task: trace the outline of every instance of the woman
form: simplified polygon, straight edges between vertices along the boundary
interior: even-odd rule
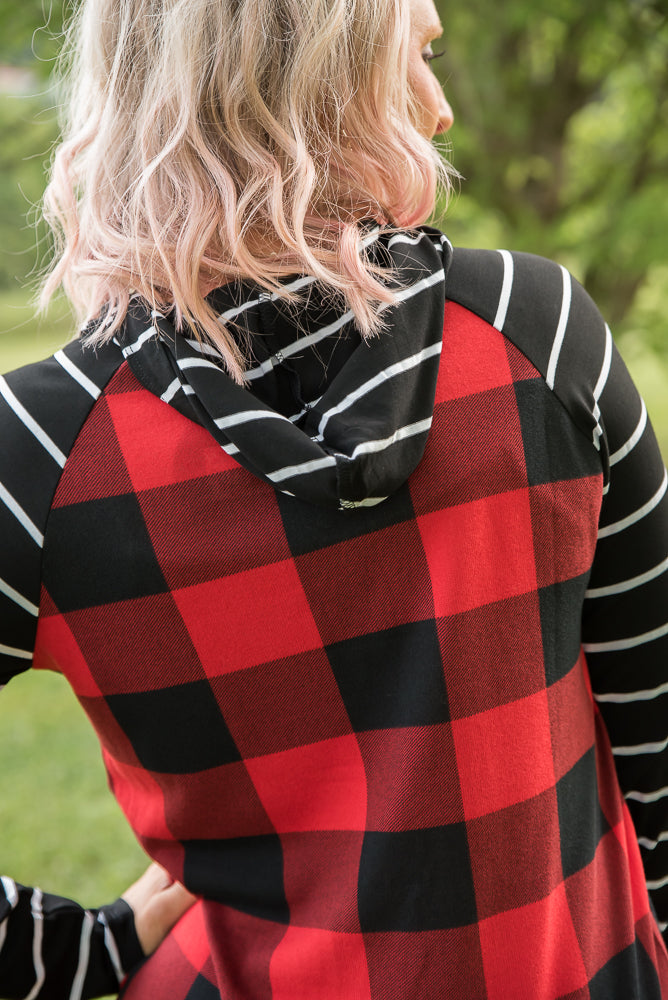
[[[33,664],[64,672],[98,732],[112,788],[147,852],[198,899],[142,965],[129,947],[124,998],[342,999],[668,997],[668,962],[657,919],[668,920],[665,699],[668,507],[665,472],[643,407],[594,305],[561,267],[523,254],[453,250],[443,234],[420,225],[432,211],[438,177],[448,178],[429,141],[452,123],[451,111],[429,67],[440,26],[431,0],[241,0],[235,3],[88,0],[75,27],[70,122],[47,195],[47,210],[62,236],[47,295],[62,282],[87,321],[81,338],[45,362],[6,376],[1,414],[3,680]],[[3,931],[17,948],[0,952],[0,989],[19,991],[13,967],[30,971],[32,996],[91,996],[103,979],[101,949],[71,978],[53,977],[7,896]],[[150,889],[143,894],[162,922],[147,953],[174,917]],[[81,915],[68,947],[62,954],[80,956]]]

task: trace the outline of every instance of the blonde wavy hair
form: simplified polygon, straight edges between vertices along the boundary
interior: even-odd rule
[[[61,144],[56,148],[43,212],[55,235],[55,257],[40,294],[43,306],[61,284],[83,323],[98,318],[91,340],[107,340],[124,320],[131,295],[142,296],[155,311],[174,310],[178,327],[186,324],[218,348],[232,378],[242,382],[246,358],[207,300],[205,291],[236,278],[251,279],[268,292],[282,294],[280,277],[306,272],[346,303],[364,337],[382,328],[379,305],[395,300],[383,270],[360,251],[361,219],[375,218],[388,227],[411,228],[424,222],[433,210],[439,183],[449,186],[449,169],[429,140],[416,129],[417,110],[408,80],[409,0],[83,0],[67,29],[58,73],[65,90]]]

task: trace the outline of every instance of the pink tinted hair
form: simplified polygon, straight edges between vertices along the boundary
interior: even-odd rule
[[[269,292],[283,294],[279,279],[287,274],[311,274],[351,310],[364,337],[383,328],[379,305],[395,300],[382,271],[360,253],[361,219],[374,217],[389,227],[409,228],[423,223],[432,212],[439,182],[449,188],[449,167],[416,128],[417,112],[408,79],[409,0],[83,0],[66,33],[60,74],[65,90],[62,141],[56,151],[43,211],[55,235],[56,256],[42,288],[43,305],[61,284],[83,323],[102,316],[89,340],[107,340],[124,320],[131,295],[141,295],[155,311],[175,310],[178,325],[186,324],[218,348],[232,377],[241,382],[247,358],[205,298],[205,290],[243,276]]]

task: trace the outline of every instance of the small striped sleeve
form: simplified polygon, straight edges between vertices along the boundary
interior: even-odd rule
[[[590,297],[563,267],[545,259],[521,253],[456,250],[447,293],[504,332],[537,368],[595,454],[603,475],[603,494],[596,547],[582,612],[582,637],[594,694],[610,738],[620,786],[635,824],[649,891],[663,933],[668,941],[668,477],[644,404],[614,344],[610,330]]]
[[[632,815],[644,864],[647,886],[663,932],[668,929],[668,476],[643,402],[614,343],[611,332],[591,298],[564,268],[551,262],[521,254],[503,256],[504,281],[511,289],[501,325],[536,365],[581,432],[598,454],[603,475],[603,493],[595,552],[582,613],[582,638],[594,694],[611,742],[619,783]],[[536,337],[536,329],[546,332],[547,336]]]
[[[43,537],[52,499],[72,445],[102,389],[122,360],[121,352],[111,343],[97,353],[83,350],[79,342],[74,342],[51,358],[0,376],[0,685],[31,666],[37,625]]]
[[[86,910],[69,900],[17,884],[6,876],[0,879],[0,995],[7,1000],[22,998],[33,1000],[84,1000],[117,992],[127,972],[144,958],[135,931],[132,910],[122,899],[98,910]]]
[[[663,932],[668,926],[668,476],[643,402],[617,352],[613,351],[609,375],[600,397],[601,422],[607,448],[609,472],[603,499],[595,557],[587,590],[583,616],[583,642],[588,661],[594,694],[610,737],[620,784],[634,821],[651,897]]]

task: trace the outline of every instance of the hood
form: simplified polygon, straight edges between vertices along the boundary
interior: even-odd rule
[[[363,342],[355,332],[352,315],[329,305],[313,278],[303,276],[281,282],[286,289],[301,294],[303,307],[288,306],[280,296],[267,294],[251,283],[237,282],[214,291],[209,300],[254,353],[244,387],[233,382],[221,367],[214,349],[177,330],[168,317],[151,312],[141,300],[133,300],[118,340],[131,369],[142,384],[169,405],[208,429],[224,450],[245,468],[283,493],[317,504],[342,510],[374,505],[396,492],[421,460],[431,424],[442,340],[446,274],[453,250],[440,232],[424,227],[409,234],[385,234],[377,227],[364,240],[364,251],[396,272],[390,287],[399,287],[399,302],[385,310],[386,327],[378,336]],[[320,363],[324,379],[315,399],[302,400],[287,391],[303,367]]]

